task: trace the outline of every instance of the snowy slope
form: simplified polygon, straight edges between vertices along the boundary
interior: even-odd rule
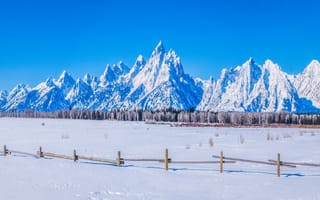
[[[304,102],[304,100],[300,99],[298,95],[296,90],[293,85],[289,80],[288,75],[282,71],[281,71],[279,66],[271,61],[272,60],[267,60],[262,67],[262,72],[261,77],[253,89],[252,93],[247,104],[247,110],[253,110],[264,111],[272,112],[277,111],[300,112],[304,112],[306,106],[311,106],[308,109],[312,110],[312,106],[308,102]]]
[[[305,69],[302,73],[297,76],[294,82],[295,87],[296,87],[298,92],[301,97],[304,97],[312,101],[313,105],[319,108],[320,108],[320,65],[319,61],[315,60],[313,60]]]
[[[296,90],[290,79],[289,75],[283,72],[278,65],[269,60],[267,60],[262,66],[255,63],[255,61],[251,58],[241,66],[227,70],[228,69],[223,70],[220,77],[215,84],[215,88],[207,86],[207,90],[212,93],[201,100],[202,102],[198,108],[200,110],[231,111],[262,112],[277,112],[281,111],[296,112],[308,112],[316,110],[307,99],[301,99],[298,95]]]
[[[264,70],[263,77],[264,78],[259,80],[260,84],[253,93],[256,94],[252,98],[252,102],[254,102],[256,106],[260,104],[265,101],[266,111],[277,111],[300,112],[298,113],[305,112],[312,112],[316,110],[312,105],[310,101],[299,97],[296,89],[290,79],[289,75],[281,70],[279,66],[271,61],[272,60],[267,60],[263,66]],[[260,88],[265,88],[265,92],[261,92]],[[266,94],[266,96],[263,95]]]
[[[92,99],[94,93],[92,88],[89,84],[85,82],[81,79],[77,79],[76,82],[71,89],[68,94],[66,98],[70,103],[70,107],[80,110],[87,109],[89,104]]]
[[[66,96],[74,85],[75,84],[75,80],[73,78],[67,71],[63,71],[59,78],[55,81],[55,85],[56,85],[62,90],[63,96]]]
[[[209,108],[213,108],[214,106],[213,104],[215,103],[214,96],[216,88],[216,84],[217,82],[211,77],[210,76],[209,80],[202,80],[198,78],[196,80],[202,89],[203,91],[203,95],[200,103],[198,104],[197,109],[198,110],[205,110]]]
[[[88,109],[103,110],[110,110],[119,108],[127,90],[126,90],[124,82],[125,82],[125,75],[129,73],[130,69],[121,61],[117,64],[111,65],[107,65],[105,70],[100,77],[97,87],[92,87],[93,91],[93,95],[89,103]],[[94,81],[94,85],[96,85],[97,81]],[[95,78],[92,79],[95,80]]]
[[[90,85],[93,90],[96,90],[99,86],[99,81],[98,77],[92,76],[91,75],[87,73],[87,74],[84,75],[83,80],[87,85]]]
[[[136,60],[128,75],[127,76],[128,81],[132,80],[135,76],[136,77],[139,72],[142,71],[143,67],[146,65],[146,61],[144,57],[141,55],[139,55]]]
[[[126,98],[124,104],[128,109],[136,107],[140,108],[153,110],[165,108],[186,109],[195,108],[201,100],[202,91],[201,88],[196,85],[194,80],[189,75],[185,74],[183,68],[180,57],[172,50],[166,51],[161,40],[152,53],[149,59],[145,62],[143,57],[139,56],[133,68],[127,76],[128,85],[131,85],[130,92]]]
[[[169,78],[164,76],[163,77],[158,75],[162,67],[163,61],[166,53],[162,42],[160,41],[159,43],[153,51],[150,57],[144,66],[140,68],[139,72],[134,76],[134,75],[131,76],[133,84],[133,90],[140,87],[142,85],[144,86],[145,90],[144,92],[146,93],[150,91],[156,86],[157,86],[156,83],[159,84],[165,80],[163,79]]]
[[[6,104],[1,108],[6,111],[11,110],[24,110],[26,106],[25,102],[28,94],[31,89],[30,87],[24,84],[20,84],[18,85],[10,91],[7,97]]]
[[[130,200],[196,199],[207,200],[217,199],[222,200],[281,200],[285,199],[300,200],[320,199],[319,187],[320,181],[320,169],[316,167],[301,167],[293,168],[281,167],[281,177],[276,176],[276,167],[251,163],[224,164],[224,174],[219,174],[219,164],[177,164],[169,163],[169,172],[163,169],[163,163],[155,162],[131,162],[127,161],[123,167],[118,167],[113,165],[83,160],[76,162],[53,158],[39,159],[22,155],[14,154],[4,157],[0,152],[0,199],[65,200],[103,199]],[[173,127],[131,122],[79,120],[65,120],[0,118],[0,141],[10,149],[34,153],[42,146],[43,151],[68,155],[72,155],[74,148],[81,155],[115,159],[119,149],[123,158],[163,158],[165,148],[169,148],[169,157],[173,160],[213,161],[212,155],[218,155],[221,150],[226,157],[231,157],[265,161],[276,158],[277,153],[281,153],[281,159],[285,161],[318,163],[320,152],[319,144],[320,140],[320,130],[302,129],[240,128],[242,129],[229,128]],[[209,138],[213,138],[214,146],[209,145]],[[243,143],[239,141],[240,136],[245,139]],[[268,135],[275,139],[267,140]]]
[[[0,111],[6,103],[7,103],[8,93],[7,91],[0,91]]]
[[[53,110],[62,110],[69,109],[69,105],[64,96],[67,90],[67,87],[60,85],[61,86],[56,85],[57,82],[52,78],[48,78],[45,82],[41,83],[31,90],[30,91],[27,96],[25,108],[26,107],[27,109],[31,109],[40,111],[49,112]]]
[[[126,74],[129,72],[129,68],[121,61],[117,64],[111,65],[107,65],[105,70],[103,74],[100,77],[100,86],[105,87],[105,86],[115,84],[118,80],[119,82],[119,78],[125,74]]]

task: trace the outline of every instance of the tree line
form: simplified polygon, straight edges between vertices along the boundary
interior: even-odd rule
[[[222,124],[237,125],[255,125],[286,124],[318,125],[320,125],[320,113],[310,113],[302,114],[282,112],[214,112],[209,111],[179,110],[167,109],[154,111],[137,109],[133,110],[126,110],[118,109],[111,111],[89,110],[60,110],[52,112],[40,112],[32,110],[0,112],[0,117],[36,118],[72,119],[95,120],[110,120],[133,121],[165,122],[196,123]]]

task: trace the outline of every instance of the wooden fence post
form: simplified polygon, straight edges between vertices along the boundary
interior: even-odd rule
[[[121,164],[121,153],[119,150],[117,153],[117,161],[116,159],[117,163],[117,167],[118,165],[120,168]]]
[[[220,173],[223,173],[223,153],[221,150],[220,155]]]
[[[281,163],[280,158],[280,153],[278,153],[277,156],[277,163],[276,161],[277,167],[277,176],[280,177],[280,167]]]
[[[39,157],[42,158],[44,157],[41,145],[39,148]]]
[[[8,149],[7,151],[6,145],[4,145],[3,150],[3,154],[5,157],[8,153]]]
[[[165,149],[165,158],[164,162],[165,166],[165,170],[168,171],[168,161],[169,163],[168,154],[168,149]]]
[[[76,153],[76,150],[74,150],[73,155],[73,159],[75,163],[78,159],[78,157]]]

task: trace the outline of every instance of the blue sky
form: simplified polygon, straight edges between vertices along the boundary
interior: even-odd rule
[[[161,39],[167,49],[173,48],[181,58],[185,71],[193,76],[208,79],[210,75],[217,78],[224,67],[230,68],[241,64],[251,57],[261,64],[266,59],[271,59],[280,65],[284,71],[295,74],[301,72],[306,65],[313,59],[320,59],[320,3],[315,0],[306,0],[302,1],[292,0],[229,0],[219,1],[211,0],[184,1],[164,0],[158,1],[92,0],[88,1],[76,0],[0,0],[0,89],[11,90],[17,83],[26,83],[33,86],[50,76],[57,77],[65,69],[75,77],[82,77],[86,72],[98,76],[104,71],[105,65],[115,63],[121,60],[131,67],[139,53],[149,58],[151,51]]]

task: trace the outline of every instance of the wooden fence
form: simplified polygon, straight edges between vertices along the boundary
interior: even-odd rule
[[[121,158],[121,151],[118,151],[115,159],[111,159],[95,157],[88,156],[82,155],[78,155],[75,149],[72,155],[66,155],[58,154],[50,152],[44,152],[41,146],[35,154],[26,152],[9,149],[4,144],[3,149],[3,156],[14,154],[19,154],[39,158],[49,157],[63,159],[72,160],[75,162],[79,160],[88,160],[92,161],[113,164],[119,166],[119,167],[125,164],[125,162],[155,162],[164,163],[164,168],[167,172],[169,169],[169,163],[172,164],[219,164],[220,168],[220,173],[223,173],[224,169],[224,164],[226,163],[233,164],[237,162],[253,163],[258,164],[267,165],[271,165],[276,166],[276,173],[279,178],[281,174],[280,171],[281,166],[285,167],[294,168],[298,166],[320,167],[320,164],[316,163],[296,162],[289,162],[280,160],[280,155],[278,152],[276,160],[261,161],[245,159],[239,158],[225,157],[221,151],[219,156],[215,155],[211,156],[220,160],[196,161],[198,160],[173,160],[169,158],[169,154],[168,149],[165,149],[163,158]]]

